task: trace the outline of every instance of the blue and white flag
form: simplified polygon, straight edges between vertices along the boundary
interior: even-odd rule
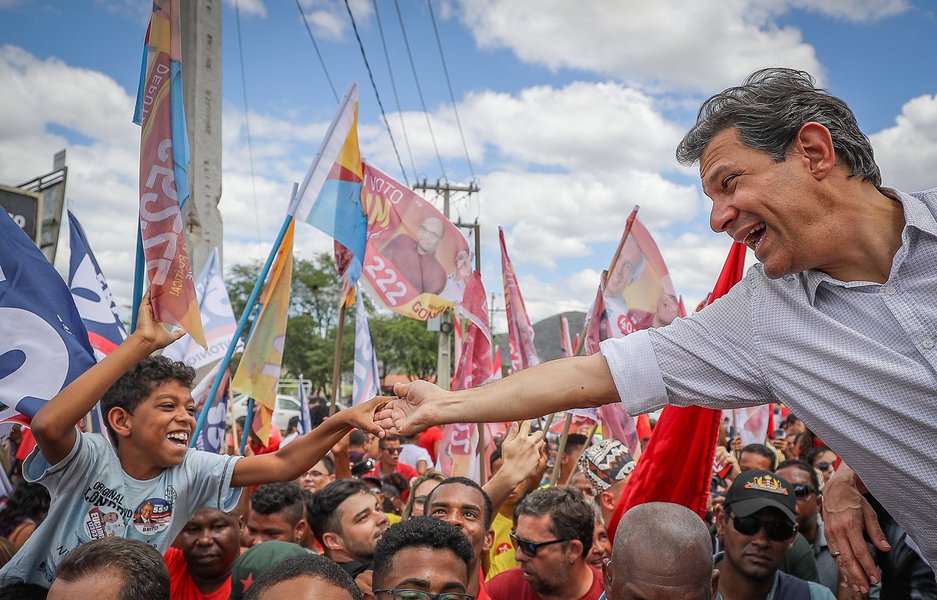
[[[69,207],[67,214],[69,223],[70,257],[68,283],[74,303],[87,329],[90,342],[99,360],[115,349],[128,335],[117,313],[116,305],[110,292],[105,278],[95,258],[85,233],[77,218]]]
[[[228,398],[228,386],[230,379],[230,371],[226,369],[222,376],[223,380],[216,395],[217,401],[210,405],[206,422],[194,445],[195,449],[213,453],[221,453],[224,445],[225,425],[225,418],[227,414]],[[220,362],[193,388],[192,395],[196,402],[198,412],[204,409],[208,395],[215,380],[219,375]]]
[[[221,359],[226,353],[237,326],[230,300],[224,284],[217,248],[214,248],[195,285],[195,289],[198,300],[202,323],[208,345],[207,349],[202,347],[190,336],[185,336],[164,349],[163,355],[173,360],[181,361],[196,369],[201,368]]]
[[[0,210],[0,402],[31,418],[57,393],[95,363],[94,353],[88,339],[88,334],[68,288],[63,280],[34,244],[4,210]]]
[[[298,431],[301,436],[312,431],[311,418],[309,411],[308,403],[305,392],[304,385],[304,380],[301,374],[299,380],[299,388],[298,397],[300,405],[300,419]]]
[[[355,353],[353,383],[352,404],[357,405],[371,398],[380,394],[379,382],[380,378],[378,365],[372,342],[367,315],[362,296],[356,304]]]
[[[126,339],[127,333],[117,313],[116,305],[110,292],[105,278],[93,253],[83,228],[69,206],[67,213],[69,224],[70,258],[68,284],[75,305],[88,332],[89,341],[94,351],[95,358],[99,361],[111,352]],[[105,433],[104,419],[98,402],[92,410],[91,426],[94,433]]]

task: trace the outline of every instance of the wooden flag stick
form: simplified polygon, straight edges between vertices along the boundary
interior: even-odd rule
[[[336,413],[336,406],[337,396],[340,392],[340,365],[342,349],[343,334],[346,311],[346,298],[342,298],[340,306],[335,346],[335,351],[332,376],[332,392],[330,409],[329,413],[330,417]]]

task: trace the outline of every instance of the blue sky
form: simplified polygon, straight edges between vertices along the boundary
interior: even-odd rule
[[[673,148],[691,123],[701,100],[765,65],[804,67],[853,107],[864,130],[870,135],[887,184],[910,190],[931,187],[937,156],[937,5],[928,0],[841,0],[819,3],[802,0],[629,0],[432,0],[454,93],[481,194],[454,203],[453,216],[480,221],[483,233],[483,279],[502,304],[496,228],[502,225],[528,309],[535,321],[560,310],[585,309],[616,245],[631,206],[641,204],[640,216],[658,240],[678,290],[692,307],[712,285],[727,251],[729,240],[708,230],[708,200],[702,195],[694,169],[677,166]],[[143,0],[0,0],[0,183],[15,184],[50,169],[53,152],[68,147],[70,172],[68,193],[120,303],[130,296],[139,132],[130,122],[148,8]],[[337,105],[293,1],[239,0],[245,79],[241,77],[234,1],[223,0],[223,197],[226,264],[264,257],[282,219],[291,183],[300,180]],[[339,95],[353,79],[361,85],[360,135],[364,156],[384,170],[402,178],[341,0],[300,0]],[[425,0],[398,0],[448,181],[465,184],[470,178]],[[377,0],[417,177],[434,181],[443,177],[427,131],[393,0]],[[350,2],[409,179],[414,180],[371,0]],[[331,246],[325,235],[305,226],[298,232],[297,255],[308,257]],[[249,167],[242,86],[247,88],[254,170]]]

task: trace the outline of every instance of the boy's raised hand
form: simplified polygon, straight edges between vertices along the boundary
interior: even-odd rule
[[[148,347],[150,353],[163,348],[176,341],[185,335],[185,331],[181,330],[171,332],[155,319],[149,289],[142,298],[138,313],[137,326],[132,335],[136,337]]]

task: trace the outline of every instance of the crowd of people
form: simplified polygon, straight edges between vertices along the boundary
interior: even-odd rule
[[[933,333],[937,317],[931,297],[937,264],[937,194],[910,195],[883,187],[867,141],[845,103],[816,88],[809,74],[770,68],[707,101],[677,152],[682,163],[699,162],[704,191],[713,199],[712,226],[751,246],[762,263],[726,296],[692,317],[604,342],[598,355],[548,362],[473,390],[450,392],[423,381],[397,386],[392,397],[378,397],[325,418],[309,434],[253,435],[245,456],[189,450],[195,423],[191,368],[154,354],[181,336],[157,324],[145,296],[136,329],[122,345],[58,393],[11,442],[12,463],[4,466],[17,486],[0,512],[0,598],[253,599],[299,598],[424,600],[771,599],[935,598],[937,463],[931,456],[935,434]],[[686,457],[714,455],[705,516],[674,503],[647,501],[618,514],[635,470],[642,467],[623,442],[598,436],[594,428],[570,435],[552,457],[547,433],[531,425],[544,414],[620,401],[632,413],[692,404],[731,409],[778,401],[793,410],[778,431],[746,446],[725,421],[713,447],[686,449]],[[487,460],[485,482],[434,471],[447,422],[514,422]],[[99,401],[106,420],[106,435],[82,433],[75,426]],[[668,478],[668,464],[657,464],[652,477]]]

